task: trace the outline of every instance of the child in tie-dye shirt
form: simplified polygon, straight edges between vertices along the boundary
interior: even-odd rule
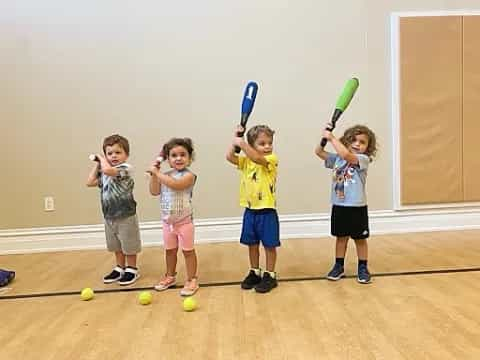
[[[96,163],[91,170],[87,180],[87,186],[96,186],[100,187],[102,211],[104,216],[106,241],[108,250],[115,253],[116,267],[103,279],[104,283],[112,283],[118,281],[120,285],[128,285],[134,283],[139,277],[137,266],[137,255],[141,250],[141,244],[138,221],[136,213],[136,203],[133,196],[134,181],[132,175],[132,166],[126,162],[129,155],[129,143],[127,139],[119,135],[113,135],[104,139],[103,146],[103,155],[97,153],[94,157]]]

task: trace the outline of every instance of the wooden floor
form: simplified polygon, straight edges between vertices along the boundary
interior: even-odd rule
[[[104,285],[100,278],[112,268],[112,256],[105,251],[84,251],[0,256],[0,268],[16,270],[17,279],[0,293],[0,359],[185,359],[466,359],[480,359],[480,231],[453,232],[375,236],[370,239],[370,270],[376,277],[371,285],[360,285],[352,277],[331,283],[322,278],[329,269],[333,258],[334,241],[330,238],[286,240],[279,252],[278,273],[280,279],[291,280],[313,277],[309,280],[280,282],[279,287],[269,294],[258,294],[252,291],[242,291],[237,284],[221,286],[221,282],[240,282],[247,269],[247,251],[237,243],[206,244],[197,246],[201,283],[217,285],[202,287],[196,297],[200,308],[191,313],[182,312],[179,288],[155,294],[152,305],[142,306],[137,303],[138,290],[97,293],[93,301],[82,302],[77,294],[83,287],[124,290],[119,285]],[[162,248],[145,248],[140,259],[141,278],[132,288],[151,287],[164,271]],[[347,275],[356,275],[356,258],[354,246],[350,243],[346,267]],[[4,297],[70,291],[76,294],[8,299]],[[180,257],[179,280],[183,279],[183,262]],[[472,269],[464,272],[449,272],[456,269]]]

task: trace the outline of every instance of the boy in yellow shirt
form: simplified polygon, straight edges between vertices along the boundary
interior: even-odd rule
[[[249,247],[249,256],[251,268],[248,274],[241,284],[242,289],[253,289],[260,293],[267,293],[278,285],[275,272],[276,254],[276,248],[281,245],[279,238],[279,222],[276,207],[276,181],[278,161],[277,157],[273,152],[273,139],[274,131],[265,125],[258,125],[251,128],[247,133],[247,143],[239,135],[244,130],[240,125],[236,130],[234,139],[227,152],[226,159],[240,170],[240,206],[245,208],[240,242]],[[259,247],[260,241],[264,247],[266,256],[266,270],[262,275],[259,263]],[[246,156],[240,156],[235,153],[235,147],[239,147]]]

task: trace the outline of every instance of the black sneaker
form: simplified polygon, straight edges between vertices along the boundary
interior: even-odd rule
[[[357,280],[358,282],[363,284],[367,284],[371,282],[371,276],[368,270],[367,266],[360,266],[358,269],[358,275]]]
[[[135,282],[136,282],[140,275],[139,274],[137,269],[129,267],[127,267],[123,275],[119,281],[119,284],[122,285],[129,285],[134,283]]]
[[[116,266],[112,271],[111,273],[107,275],[103,278],[103,282],[106,284],[112,283],[117,281],[121,279],[125,271],[124,269],[119,266]]]
[[[258,275],[257,276],[254,270],[250,270],[249,273],[242,282],[241,284],[241,288],[244,289],[251,289],[261,282],[262,278]]]
[[[339,280],[343,277],[345,276],[344,270],[344,266],[341,265],[337,263],[336,262],[334,266],[331,270],[327,275],[327,279],[330,280],[335,281]]]
[[[255,291],[261,293],[265,293],[269,292],[278,285],[276,278],[272,278],[270,274],[267,272],[265,272],[259,284],[255,286]]]
[[[8,284],[15,278],[15,273],[16,272],[7,270],[1,269],[0,270],[0,287],[6,286]]]

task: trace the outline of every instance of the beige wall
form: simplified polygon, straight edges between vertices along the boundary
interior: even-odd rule
[[[241,95],[246,81],[253,79],[259,82],[260,88],[251,123],[267,123],[277,130],[275,145],[280,158],[279,185],[279,210],[281,214],[324,213],[329,210],[330,174],[313,154],[322,126],[329,118],[338,93],[347,78],[355,74],[360,80],[359,92],[339,125],[337,133],[356,122],[366,123],[376,131],[381,145],[380,156],[371,169],[368,181],[369,204],[371,209],[392,209],[392,198],[390,128],[389,15],[391,11],[452,10],[476,6],[476,1],[417,1],[410,0],[374,1],[347,0],[340,2],[326,1],[219,1],[91,1],[27,0],[0,2],[0,142],[3,147],[1,185],[1,229],[101,223],[97,190],[85,188],[84,182],[91,165],[87,158],[89,153],[99,151],[102,138],[116,132],[130,138],[132,150],[130,161],[137,168],[136,193],[141,221],[158,221],[158,203],[149,194],[143,172],[163,141],[173,136],[191,136],[195,141],[197,156],[193,168],[199,175],[195,193],[196,217],[203,218],[239,216],[236,172],[223,158],[239,113]],[[56,212],[43,212],[43,196],[55,197]]]

